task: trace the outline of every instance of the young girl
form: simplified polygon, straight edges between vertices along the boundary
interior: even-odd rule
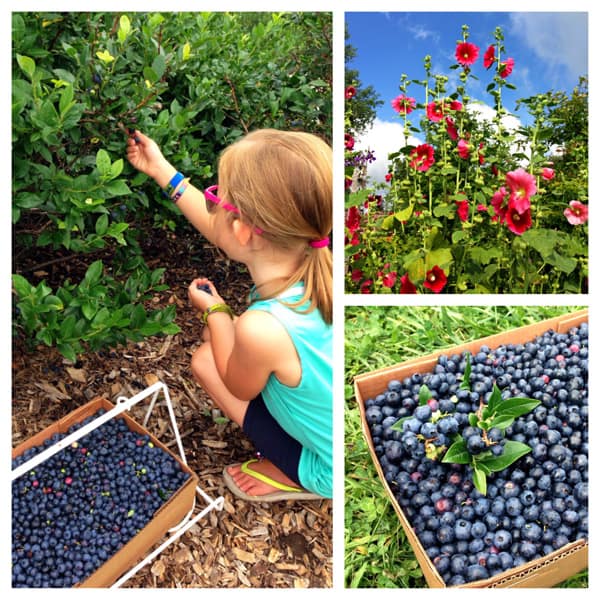
[[[283,132],[269,129],[252,132],[226,149],[219,159],[219,185],[200,192],[165,159],[156,143],[136,130],[127,141],[127,158],[134,167],[148,175],[169,195],[193,226],[231,258],[246,264],[253,281],[249,309],[236,319],[209,279],[199,278],[191,282],[188,293],[191,304],[200,311],[205,328],[202,343],[192,356],[191,367],[194,377],[224,414],[237,423],[254,443],[259,457],[224,469],[224,480],[233,493],[247,500],[272,501],[332,497],[332,260],[328,237],[332,223],[332,152],[327,144],[314,135],[300,132]]]

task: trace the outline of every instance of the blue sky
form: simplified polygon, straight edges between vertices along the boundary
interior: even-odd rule
[[[483,67],[482,60],[484,51],[494,40],[494,30],[499,25],[503,30],[506,55],[515,59],[514,72],[506,79],[517,87],[515,91],[503,89],[503,102],[506,109],[514,114],[517,99],[553,90],[571,93],[581,75],[588,75],[588,15],[584,12],[525,12],[521,13],[457,12],[384,12],[360,13],[346,13],[345,19],[350,36],[348,42],[356,49],[357,57],[346,66],[357,70],[363,86],[372,85],[384,103],[377,111],[376,131],[371,136],[382,147],[382,138],[391,139],[398,131],[400,119],[391,106],[391,100],[399,94],[400,77],[404,72],[410,80],[424,78],[423,58],[428,54],[432,56],[432,72],[456,78],[458,72],[448,69],[455,61],[454,54],[457,41],[462,39],[462,25],[469,25],[469,41],[480,47],[480,56],[471,71],[480,81],[469,80],[468,89],[470,96],[493,107],[493,98],[484,90],[493,77]],[[407,95],[416,97],[419,102],[423,101],[424,88],[413,84]],[[515,115],[524,123],[531,121],[523,106]],[[373,142],[368,145],[376,150],[377,159],[386,157],[386,151],[378,151]],[[411,122],[418,125],[418,117]]]

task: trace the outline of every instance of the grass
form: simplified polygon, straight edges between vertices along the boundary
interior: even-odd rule
[[[426,587],[425,579],[393,509],[377,476],[361,429],[359,412],[354,398],[353,379],[357,375],[479,338],[577,310],[582,307],[477,306],[454,307],[394,307],[346,307],[345,319],[345,586],[351,588],[373,588]],[[561,583],[560,587],[588,588],[588,575],[586,570]]]

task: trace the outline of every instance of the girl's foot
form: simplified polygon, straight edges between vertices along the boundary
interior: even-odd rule
[[[269,459],[263,459],[251,462],[251,472],[242,470],[242,464],[231,465],[226,469],[238,488],[245,494],[251,496],[262,496],[281,491],[281,487],[277,487],[255,477],[252,472],[258,473],[275,482],[300,490],[299,486],[289,478],[277,467]]]

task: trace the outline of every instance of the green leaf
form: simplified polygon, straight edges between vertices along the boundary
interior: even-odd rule
[[[514,422],[515,418],[510,416],[502,415],[498,415],[493,417],[489,425],[489,429],[496,427],[503,430],[507,428]]]
[[[58,343],[57,348],[62,355],[69,360],[73,362],[77,362],[77,355],[72,345],[68,343]]]
[[[111,167],[111,162],[110,157],[107,151],[103,149],[99,149],[96,155],[96,166],[101,175],[104,176],[109,175]]]
[[[102,214],[97,220],[95,226],[95,230],[97,235],[102,236],[105,234],[108,228],[109,219],[107,214]]]
[[[103,269],[103,264],[102,260],[97,260],[91,264],[88,268],[84,277],[84,281],[90,286],[96,284],[100,279],[102,275]]]
[[[17,62],[22,71],[32,80],[36,67],[35,61],[31,58],[23,55],[17,54],[16,57]]]
[[[539,405],[541,401],[523,397],[507,398],[500,403],[499,403],[495,412],[495,416],[504,416],[516,418],[528,413]]]
[[[487,491],[487,480],[485,472],[480,468],[474,465],[473,470],[473,482],[475,487],[481,494],[486,495]]]
[[[157,79],[160,79],[164,73],[166,68],[166,64],[164,56],[159,54],[155,58],[152,64],[152,69],[155,74]]]
[[[12,280],[13,286],[17,294],[20,298],[24,298],[32,293],[33,287],[23,276],[16,274],[12,274]]]
[[[394,216],[397,221],[402,222],[406,221],[411,217],[413,210],[413,206],[411,203],[408,207],[402,210],[395,213]]]
[[[74,94],[73,86],[68,84],[63,90],[60,97],[59,102],[59,111],[62,118],[74,104],[73,100]]]
[[[471,354],[467,352],[465,359],[466,363],[462,381],[460,386],[460,390],[461,389],[469,391],[471,390],[470,382],[471,370]]]
[[[491,455],[477,462],[484,463],[487,468],[492,472],[502,471],[523,456],[531,451],[531,447],[523,443],[511,440],[507,440],[505,444],[502,454],[498,457]]]
[[[498,406],[503,402],[502,397],[500,390],[496,384],[494,383],[493,387],[492,392],[489,398],[487,407],[490,412],[489,416],[493,416]]]
[[[468,416],[469,424],[473,427],[477,427],[478,421],[477,415],[474,413],[470,413]]]
[[[470,464],[472,461],[472,457],[467,448],[466,443],[463,438],[459,435],[448,449],[442,460],[443,463],[462,464]]]
[[[432,394],[428,387],[424,384],[420,386],[419,395],[419,405],[423,405],[426,404],[429,399],[432,398]]]

